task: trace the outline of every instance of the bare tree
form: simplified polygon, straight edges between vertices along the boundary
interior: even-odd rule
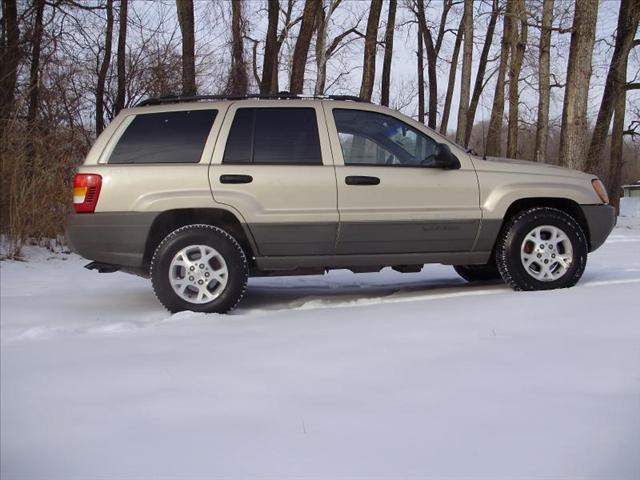
[[[424,123],[425,117],[425,111],[424,66],[424,44],[420,28],[419,26],[417,34],[417,62],[418,96],[418,120],[420,123]]]
[[[283,44],[288,38],[293,27],[302,21],[303,16],[301,16],[294,18],[293,11],[296,1],[297,0],[287,0],[286,8],[280,10],[283,12],[283,25],[277,37],[275,56],[274,76],[272,82],[272,91],[277,92],[279,91],[278,69],[280,54]]]
[[[587,114],[587,106],[590,80],[592,69],[592,58],[598,9],[598,0],[576,0],[567,72],[565,93],[563,105],[561,133],[559,151],[559,159],[562,165],[570,168],[583,169],[586,150],[585,145],[586,135],[588,131]]]
[[[104,97],[106,80],[111,60],[113,28],[114,19],[113,12],[113,0],[107,0],[106,7],[106,22],[105,39],[104,43],[105,47],[103,56],[98,74],[96,93],[96,135],[100,135],[104,128]]]
[[[448,122],[451,106],[453,94],[455,87],[455,81],[457,69],[459,53],[462,42],[463,35],[464,15],[463,15],[457,30],[450,66],[446,94],[442,114],[440,129],[440,133],[446,135],[448,127]]]
[[[34,124],[37,116],[37,112],[39,104],[39,94],[40,88],[39,83],[40,63],[41,47],[43,32],[43,16],[45,4],[45,0],[35,0],[34,25],[29,82],[29,103],[28,107],[27,120],[29,124]]]
[[[117,93],[114,108],[114,113],[116,114],[125,107],[126,77],[126,41],[128,17],[128,0],[121,0],[119,16],[119,29],[117,51]]]
[[[610,203],[619,209],[620,194],[623,160],[624,134],[624,126],[626,110],[626,91],[623,89],[618,95],[614,105],[615,110],[611,138],[609,169],[607,178],[608,182],[608,190],[610,198]],[[627,66],[627,57],[621,63],[620,68],[626,72]]]
[[[498,0],[492,0],[492,8],[483,47],[479,61],[471,101],[467,115],[467,126],[464,145],[468,146],[475,120],[475,116],[481,95],[485,85],[485,75],[488,62],[488,57],[491,47],[497,21],[500,11]]]
[[[547,157],[547,141],[549,125],[550,89],[550,58],[551,38],[553,19],[554,0],[543,0],[543,9],[538,61],[539,66],[538,77],[538,86],[539,92],[535,147],[533,159],[538,162],[545,162]]]
[[[231,45],[232,49],[231,64],[229,76],[227,84],[226,93],[230,95],[246,95],[248,90],[248,77],[247,68],[244,56],[242,2],[238,0],[231,1],[232,11],[232,40]]]
[[[437,64],[437,56],[431,32],[427,25],[424,4],[424,0],[416,0],[416,8],[415,13],[418,20],[418,34],[426,47],[427,59],[427,68],[429,83],[429,98],[428,121],[428,126],[435,129],[437,120],[437,74],[436,70]]]
[[[450,11],[454,4],[454,0],[443,0],[443,9],[440,21],[436,38],[435,47],[436,54],[440,55],[439,54],[444,39],[444,35],[447,31],[446,27],[448,15]],[[459,3],[459,0],[455,1],[455,3]]]
[[[587,162],[585,167],[587,171],[594,173],[601,174],[603,169],[599,165],[600,163],[613,113],[616,108],[618,98],[626,82],[626,68],[627,58],[632,47],[635,35],[637,31],[640,17],[640,0],[621,0],[619,10],[614,48],[604,89],[602,101],[600,106],[589,149]]]
[[[514,158],[518,156],[519,103],[520,100],[519,89],[520,74],[526,46],[528,30],[524,0],[514,0],[514,14],[511,18],[510,39],[509,37],[511,56],[509,71],[509,114],[507,132],[507,157]],[[521,24],[518,30],[518,20]]]
[[[319,0],[306,0],[303,12],[302,21],[299,34],[296,42],[293,55],[290,82],[290,92],[293,94],[301,94],[303,90],[307,58],[310,45],[314,30],[315,18],[317,14]]]
[[[383,63],[381,89],[381,105],[388,106],[389,102],[390,78],[393,53],[393,46],[397,0],[391,0],[389,1],[387,22],[385,34],[385,46]]]
[[[323,95],[326,83],[326,71],[328,59],[326,46],[327,36],[327,26],[329,21],[332,16],[335,9],[341,0],[329,0],[327,11],[325,12],[323,0],[318,3],[318,9],[316,21],[317,25],[316,54],[316,58],[317,72],[314,93],[317,95]]]
[[[458,121],[456,135],[456,141],[461,144],[465,141],[467,127],[467,113],[469,106],[473,45],[473,0],[465,0],[464,5],[464,33],[463,60],[461,76],[460,91],[460,101],[458,113]]]
[[[504,17],[500,56],[496,83],[490,120],[488,129],[485,154],[489,156],[500,156],[502,147],[501,136],[502,132],[504,109],[504,96],[505,80],[510,47],[509,39],[510,39],[511,18],[513,15],[513,4],[514,0],[507,0]]]
[[[268,24],[265,45],[262,72],[262,76],[260,84],[260,94],[275,94],[277,91],[277,84],[278,50],[277,41],[279,13],[279,0],[268,0]]]
[[[183,95],[196,95],[195,67],[195,45],[194,22],[194,9],[193,0],[176,0],[177,14],[182,37],[182,81],[183,85],[182,89]]]
[[[16,82],[17,82],[17,71],[21,56],[19,44],[19,29],[18,25],[16,0],[2,0],[2,36],[0,50],[0,119],[5,119],[9,117],[14,107]]]
[[[382,0],[371,0],[371,5],[368,18],[365,40],[362,80],[360,92],[360,97],[365,100],[370,101],[372,97],[375,75],[375,69],[377,45],[377,37],[379,22],[382,6]]]

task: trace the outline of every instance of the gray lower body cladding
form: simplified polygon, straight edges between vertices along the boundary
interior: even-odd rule
[[[334,267],[379,265],[384,266],[432,263],[482,263],[490,256],[488,252],[471,252],[478,227],[478,220],[458,222],[434,222],[350,223],[339,225],[330,223],[312,224],[249,225],[248,229],[253,236],[257,245],[256,260],[258,267],[267,270],[277,270],[302,267]],[[150,229],[159,212],[106,212],[89,214],[70,214],[67,225],[67,236],[73,251],[88,259],[108,264],[134,268],[143,267],[146,244]]]
[[[338,224],[248,225],[257,245],[256,262],[258,267],[265,270],[276,270],[305,267],[339,267],[376,265],[385,266],[431,263],[460,264],[477,264],[488,262],[501,221],[472,221],[404,222],[379,223],[371,222]],[[86,258],[100,262],[127,267],[138,268],[143,266],[147,237],[158,212],[110,212],[112,213],[72,214],[68,217],[67,234],[72,250]],[[616,219],[614,207],[605,205],[582,205],[581,208],[588,226],[591,252],[601,246],[615,225]]]
[[[142,267],[146,243],[152,223],[158,214],[154,212],[112,212],[114,213],[70,214],[68,218],[66,235],[73,251],[86,258],[105,263],[122,266],[135,267]]]
[[[585,218],[589,231],[588,233],[590,242],[590,252],[594,251],[604,243],[616,224],[617,218],[615,208],[610,205],[580,205],[581,209]]]
[[[471,251],[478,231],[479,220],[465,220],[460,221],[343,222],[339,225],[335,223],[263,224],[250,224],[249,228],[256,242],[259,256],[291,256],[393,254]]]

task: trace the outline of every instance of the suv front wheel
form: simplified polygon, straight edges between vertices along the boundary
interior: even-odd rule
[[[154,292],[162,304],[171,312],[187,310],[211,313],[225,313],[235,307],[242,297],[247,286],[248,270],[246,256],[237,241],[225,231],[217,227],[203,224],[196,224],[179,228],[168,235],[157,247],[151,261],[150,273]]]
[[[570,287],[576,284],[583,274],[586,265],[588,245],[584,232],[576,220],[565,212],[551,207],[537,207],[525,210],[517,214],[510,220],[501,233],[496,246],[496,259],[498,268],[505,282],[516,290],[545,290]]]

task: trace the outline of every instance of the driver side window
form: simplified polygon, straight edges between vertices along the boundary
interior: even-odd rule
[[[346,109],[334,109],[333,113],[344,159],[345,165],[376,165],[399,166],[428,166],[432,163],[436,145],[435,141],[403,122],[393,117],[375,112]]]

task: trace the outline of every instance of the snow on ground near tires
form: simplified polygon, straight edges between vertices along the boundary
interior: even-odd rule
[[[516,293],[499,283],[466,285],[449,266],[427,266],[420,274],[400,274],[387,269],[379,274],[353,274],[342,270],[318,277],[252,279],[242,306],[229,316],[184,313],[170,316],[156,301],[148,281],[121,273],[99,274],[81,268],[87,262],[75,256],[53,255],[41,249],[27,249],[28,262],[1,262],[1,473],[3,479],[178,478],[463,478],[502,479],[541,478],[640,479],[640,224],[618,226],[606,244],[590,257],[584,277],[577,287],[564,291]]]

